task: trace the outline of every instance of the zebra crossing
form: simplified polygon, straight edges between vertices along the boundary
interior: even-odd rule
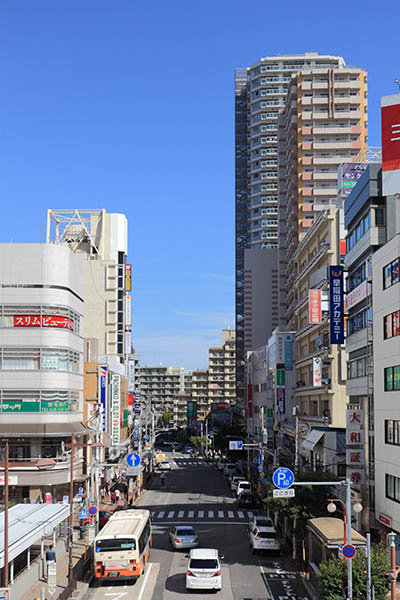
[[[204,459],[183,459],[175,458],[171,460],[179,467],[193,466],[200,467],[198,466],[210,467],[209,463],[205,462]]]
[[[164,519],[177,521],[198,520],[198,521],[205,520],[229,520],[227,521],[237,520],[245,522],[252,518],[254,514],[252,511],[240,510],[190,510],[186,511],[182,510],[176,511],[171,510],[169,511],[161,510],[159,511],[151,511],[151,517],[153,521]]]

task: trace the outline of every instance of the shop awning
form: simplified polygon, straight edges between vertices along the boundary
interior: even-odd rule
[[[28,437],[70,437],[73,433],[77,436],[88,435],[92,432],[85,427],[83,423],[79,422],[65,423],[0,423],[0,436],[9,438]]]
[[[315,445],[319,442],[324,435],[326,431],[313,429],[307,433],[306,439],[303,441],[302,445],[302,449],[305,450],[314,450]]]

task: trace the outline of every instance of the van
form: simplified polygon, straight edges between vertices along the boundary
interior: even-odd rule
[[[242,492],[251,492],[252,490],[252,486],[250,482],[246,480],[242,481],[238,481],[236,491],[237,496]]]
[[[218,550],[214,549],[200,548],[190,550],[189,559],[186,574],[186,590],[197,589],[213,589],[217,591],[222,589],[221,566],[220,561],[223,557],[219,557]]]

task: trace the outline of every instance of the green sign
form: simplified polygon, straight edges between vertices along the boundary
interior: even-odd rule
[[[356,185],[357,181],[343,181],[342,183],[342,187],[345,188],[352,188]]]
[[[127,427],[128,425],[128,410],[126,409],[123,410],[122,419],[122,427]]]
[[[276,372],[276,385],[279,386],[285,386],[285,369],[277,369]]]
[[[13,401],[3,401],[1,407],[2,412],[28,413],[49,412],[69,412],[69,401],[52,400],[50,401],[45,400],[37,401],[11,400]]]
[[[272,408],[268,408],[267,411],[267,418],[273,418],[273,410]]]

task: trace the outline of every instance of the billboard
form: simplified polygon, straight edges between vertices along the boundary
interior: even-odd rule
[[[112,440],[114,444],[120,444],[120,409],[121,405],[120,394],[120,375],[112,374],[111,377],[111,434]]]
[[[329,280],[330,286],[329,294],[330,300],[330,344],[344,344],[344,300],[343,277],[343,267],[339,265],[337,266],[330,266],[330,276]]]
[[[338,192],[341,197],[346,198],[351,192],[357,183],[361,176],[368,166],[368,163],[347,162],[341,164],[338,169]]]
[[[319,324],[322,322],[321,299],[321,290],[317,289],[309,289],[309,324]]]
[[[135,363],[134,359],[130,359],[128,356],[128,391],[130,392],[134,392],[135,390]]]
[[[126,264],[125,267],[125,290],[127,291],[131,291],[131,270],[132,272],[131,264]]]
[[[313,387],[321,387],[322,385],[322,359],[318,357],[315,357],[311,360],[313,360],[312,368],[313,384],[312,382]]]
[[[100,366],[98,374],[98,385],[99,387],[98,392],[98,396],[100,404],[100,410],[102,426],[102,431],[107,432],[107,380],[108,366]]]
[[[187,401],[187,427],[190,429],[194,428],[195,424],[197,420],[197,402],[193,401]]]
[[[382,167],[383,195],[387,195],[400,194],[400,93],[393,95],[382,97],[381,104],[382,134]]]
[[[125,326],[127,327],[132,325],[132,299],[131,295],[126,295],[125,300],[125,307],[126,311],[125,318],[126,321]]]

